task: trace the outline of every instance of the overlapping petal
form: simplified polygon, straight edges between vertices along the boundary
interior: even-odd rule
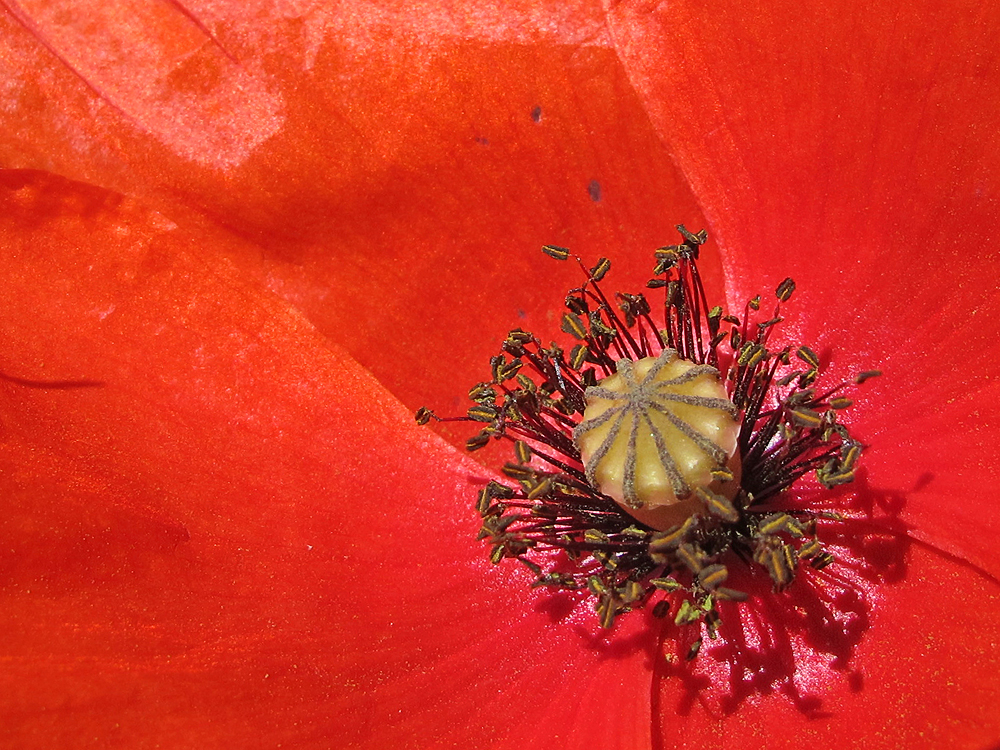
[[[472,543],[478,524],[467,512],[469,498],[482,483],[481,470],[425,430],[373,379],[291,307],[213,253],[213,242],[115,194],[33,172],[4,172],[0,221],[7,299],[2,312],[2,373],[37,383],[4,382],[3,423],[3,719],[0,736],[7,747],[154,746],[436,747],[465,742],[514,746],[563,742],[584,746],[595,736],[607,747],[630,747],[649,732],[649,643],[640,620],[613,639],[598,637],[587,615],[574,622],[574,602],[527,596],[525,575],[492,568]],[[614,712],[613,724],[595,706]]]
[[[58,12],[59,3],[6,3],[17,12],[0,15],[0,54],[9,82],[3,116],[8,134],[0,154],[6,166],[40,168],[144,198],[173,217],[195,213],[255,244],[251,257],[265,284],[291,301],[413,409],[429,402],[437,407],[456,382],[472,383],[487,376],[485,364],[512,325],[550,325],[554,303],[581,278],[578,270],[547,261],[536,249],[547,243],[566,245],[590,260],[613,253],[617,274],[639,287],[647,276],[652,250],[674,235],[674,223],[705,223],[608,44],[600,4],[397,4],[261,3],[161,4],[156,14],[137,12],[127,3],[93,3],[92,12]]]
[[[986,451],[996,423],[993,266],[997,161],[992,11],[952,6],[903,9],[766,7],[615,4],[605,19],[592,5],[528,4],[507,6],[163,4],[152,14],[103,3],[78,16],[3,0],[2,60],[6,63],[4,165],[40,167],[142,197],[159,215],[108,193],[34,175],[9,175],[4,268],[12,280],[3,328],[3,373],[60,387],[6,381],[4,482],[14,510],[7,519],[4,615],[8,622],[7,738],[29,748],[93,735],[97,744],[364,746],[691,746],[790,744],[977,747],[998,736],[992,709],[1000,688],[982,657],[998,641],[996,586],[964,561],[996,573],[996,524],[980,491],[998,477]],[[711,694],[695,675],[665,667],[646,618],[630,617],[609,646],[573,617],[525,594],[517,572],[485,570],[465,510],[481,470],[413,427],[397,401],[435,404],[482,376],[498,336],[513,324],[556,331],[555,305],[576,274],[533,254],[546,241],[615,259],[623,286],[639,285],[649,249],[670,239],[672,223],[702,224],[669,156],[677,157],[726,252],[729,298],[736,302],[791,275],[799,282],[794,325],[842,373],[882,366],[854,420],[871,444],[861,495],[900,510],[915,535],[961,555],[955,560],[915,545],[904,560],[884,555],[891,586],[867,588],[862,620],[839,642],[836,622],[806,621],[791,642],[813,644]]]

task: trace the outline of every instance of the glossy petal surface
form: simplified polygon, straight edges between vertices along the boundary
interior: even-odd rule
[[[621,2],[609,8],[611,31],[639,94],[692,184],[724,249],[731,306],[757,293],[768,294],[788,274],[799,284],[786,323],[796,338],[810,342],[840,378],[874,367],[886,374],[863,389],[849,419],[870,446],[855,506],[895,517],[939,551],[913,546],[908,553],[905,576],[873,599],[868,634],[857,647],[865,688],[852,696],[849,680],[821,689],[823,716],[788,709],[788,703],[757,698],[758,718],[743,711],[727,723],[750,746],[781,733],[807,744],[833,732],[844,747],[863,747],[875,737],[888,746],[984,747],[1000,739],[994,707],[1000,684],[977,655],[989,653],[998,638],[993,620],[1000,563],[995,493],[980,491],[1000,481],[991,448],[1000,419],[997,396],[999,296],[992,276],[1000,261],[996,240],[1000,140],[997,136],[999,80],[994,36],[1000,22],[995,10],[975,5],[925,3],[901,7],[846,3],[814,9],[783,2],[755,5]],[[939,604],[956,590],[966,592],[971,605],[959,615]],[[814,661],[836,652],[835,638],[816,643]],[[663,683],[664,704],[676,702],[677,685]],[[689,719],[696,726],[714,725],[696,710]],[[674,742],[675,732],[664,722],[664,743]]]
[[[611,28],[638,91],[698,194],[725,251],[730,303],[770,290],[788,274],[799,283],[793,324],[846,377],[869,366],[885,370],[885,377],[872,386],[872,405],[857,414],[858,429],[875,446],[868,463],[872,485],[907,495],[903,516],[921,536],[1000,575],[995,543],[1000,531],[995,499],[979,498],[978,488],[998,485],[1000,473],[990,451],[992,426],[1000,423],[998,390],[1000,297],[990,271],[1000,266],[996,237],[1000,191],[1000,113],[994,105],[1000,92],[1000,59],[993,41],[1000,22],[996,8],[970,4],[921,3],[904,8],[848,3],[803,11],[795,2],[757,5],[622,2],[610,10]]]
[[[654,701],[654,747],[710,748],[724,735],[730,748],[796,748],[805,743],[836,743],[840,747],[993,748],[998,736],[995,701],[1000,692],[1000,680],[986,655],[1000,642],[1000,629],[994,616],[1000,603],[996,581],[921,545],[902,545],[892,534],[872,533],[865,538],[866,559],[883,567],[873,575],[862,575],[850,587],[838,583],[859,570],[841,550],[838,568],[818,578],[826,582],[821,588],[798,580],[793,594],[772,596],[763,590],[739,611],[725,611],[720,643],[706,643],[694,668],[658,663],[658,695]],[[669,655],[677,652],[668,642],[663,650]]]

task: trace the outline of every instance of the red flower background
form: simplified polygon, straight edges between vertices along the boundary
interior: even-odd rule
[[[997,466],[1000,295],[996,292],[1000,143],[999,11],[987,4],[746,3],[462,4],[39,2],[0,1],[0,165],[0,249],[6,293],[0,311],[0,480],[5,511],[0,518],[0,744],[11,747],[718,747],[988,747],[1000,740]],[[536,251],[546,242],[614,260],[613,286],[640,288],[654,248],[674,240],[674,223],[708,227],[722,253],[704,258],[712,295],[734,305],[792,275],[798,283],[788,326],[823,355],[839,378],[874,366],[884,370],[852,411],[852,426],[871,446],[858,487],[841,500],[874,517],[853,548],[864,569],[857,600],[810,611],[809,586],[792,587],[773,614],[787,650],[764,652],[751,674],[726,669],[751,663],[755,645],[710,647],[691,672],[663,666],[669,643],[646,613],[627,616],[610,638],[598,633],[587,606],[530,592],[520,571],[486,563],[469,502],[486,470],[411,420],[416,405],[455,410],[510,326],[555,335],[563,292],[580,277]],[[822,622],[822,612],[853,611],[853,620]]]

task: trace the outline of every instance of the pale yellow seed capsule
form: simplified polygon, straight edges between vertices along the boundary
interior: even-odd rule
[[[707,489],[732,499],[738,489],[740,465],[737,448],[739,425],[736,408],[729,399],[716,368],[679,359],[675,350],[669,348],[657,356],[636,361],[622,360],[617,363],[617,373],[586,390],[585,416],[574,432],[589,483],[614,499],[632,516],[652,527],[666,530],[703,508],[694,491],[697,487]],[[726,465],[735,476],[724,483],[712,477],[712,471]]]

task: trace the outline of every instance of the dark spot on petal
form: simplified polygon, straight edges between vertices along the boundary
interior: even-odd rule
[[[539,123],[541,119],[542,115],[542,110],[540,106],[535,106],[531,112],[531,118],[535,123]]]
[[[912,491],[917,492],[922,490],[928,486],[934,479],[934,474],[930,472],[925,472],[920,475],[914,485]]]
[[[591,180],[587,186],[588,193],[592,201],[597,202],[601,202],[602,195],[600,183],[596,180]]]
[[[853,671],[848,676],[848,683],[852,692],[860,692],[864,686],[864,677],[861,672]]]
[[[480,136],[476,136],[475,141],[476,143],[482,145],[489,145],[489,141],[486,137]]]

